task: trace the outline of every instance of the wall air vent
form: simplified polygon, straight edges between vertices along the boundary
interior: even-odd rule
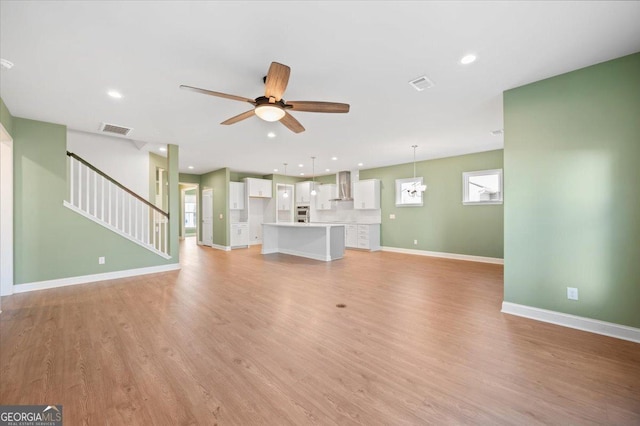
[[[409,81],[409,83],[412,87],[418,91],[422,91],[426,89],[428,89],[434,86],[434,83],[425,76],[422,76]]]
[[[502,136],[504,133],[503,129],[498,129],[490,132],[493,136]]]
[[[112,134],[123,136],[127,136],[134,130],[131,128],[105,123],[101,123],[99,130],[102,132]]]

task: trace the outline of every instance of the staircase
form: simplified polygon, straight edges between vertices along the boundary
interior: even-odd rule
[[[168,253],[168,230],[169,214],[149,202],[75,154],[67,152],[68,160],[69,201],[64,201],[64,205],[70,209],[166,259],[172,258]]]

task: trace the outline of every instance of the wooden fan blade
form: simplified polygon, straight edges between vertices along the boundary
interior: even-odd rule
[[[287,112],[285,112],[285,116],[279,121],[289,129],[295,133],[300,133],[306,130],[305,129],[292,115],[291,115]]]
[[[303,101],[289,101],[286,105],[290,105],[292,110],[297,111],[310,112],[333,113],[345,113],[349,112],[350,104],[327,102]]]
[[[246,119],[251,117],[255,115],[255,110],[251,109],[253,110],[250,110],[230,118],[226,120],[221,123],[223,125],[230,125]]]
[[[183,89],[192,91],[208,95],[220,97],[235,100],[246,102],[250,103],[254,105],[256,104],[254,99],[247,98],[239,96],[222,93],[194,87],[185,85],[180,85],[180,88]]]
[[[281,99],[287,86],[290,74],[290,67],[276,62],[272,62],[268,72],[265,84],[265,97],[269,98],[273,97],[277,102]]]

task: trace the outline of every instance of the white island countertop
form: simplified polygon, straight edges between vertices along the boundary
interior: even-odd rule
[[[324,261],[336,260],[344,257],[345,245],[344,224],[318,223],[264,223],[263,228],[263,237],[262,254],[281,253]]]

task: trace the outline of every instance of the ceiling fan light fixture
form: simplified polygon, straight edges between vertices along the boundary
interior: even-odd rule
[[[265,121],[269,122],[273,122],[278,121],[284,117],[285,113],[284,109],[279,106],[273,105],[258,105],[255,109],[255,114],[259,117]]]

